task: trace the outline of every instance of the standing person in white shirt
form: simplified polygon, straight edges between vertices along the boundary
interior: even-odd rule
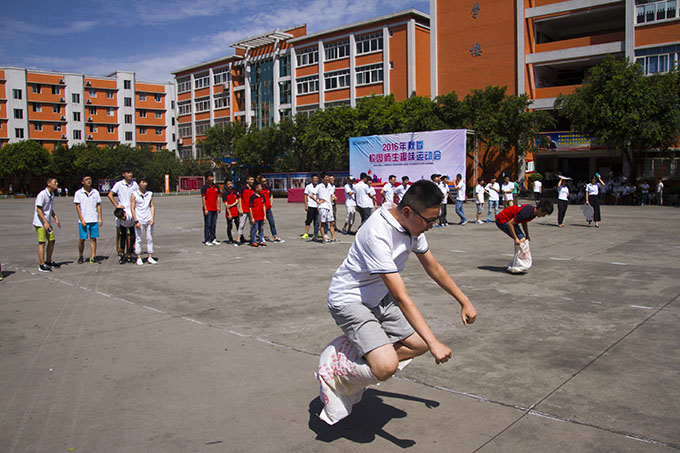
[[[449,226],[447,218],[447,207],[450,194],[449,180],[448,176],[444,175],[440,176],[440,180],[439,187],[443,194],[443,198],[440,209],[441,213],[440,224],[443,226]]]
[[[465,216],[463,208],[463,203],[466,198],[466,185],[464,180],[462,180],[462,175],[457,173],[456,179],[454,183],[457,190],[456,205],[456,213],[460,218],[460,225],[465,225],[469,222]]]
[[[318,185],[319,179],[318,175],[314,174],[311,178],[311,182],[304,188],[304,202],[306,214],[305,227],[305,231],[301,238],[304,239],[309,239],[309,229],[311,224],[314,223],[313,238],[316,239],[319,231],[318,204],[315,193],[316,193],[316,186]]]
[[[367,174],[362,172],[360,175],[360,181],[354,185],[357,206],[361,219],[361,223],[359,227],[361,227],[371,215],[376,202],[375,197],[371,192],[372,187],[371,187],[366,183],[371,179]]]
[[[475,187],[475,201],[477,209],[476,214],[476,224],[481,224],[485,223],[481,220],[482,211],[483,213],[485,195],[484,182],[485,182],[483,178],[478,178],[477,183]]]
[[[513,194],[514,187],[514,183],[510,181],[510,177],[505,175],[505,180],[501,188],[502,194],[503,194],[504,208],[514,205]]]
[[[335,198],[335,187],[330,184],[330,177],[324,172],[321,173],[322,182],[316,186],[316,197],[319,204],[319,220],[322,239],[324,243],[335,242],[335,220],[332,209],[332,203]],[[330,241],[326,235],[326,231],[330,231]]]
[[[659,177],[657,180],[656,194],[657,198],[657,202],[659,206],[663,205],[663,199],[664,185],[662,179]]]
[[[101,208],[101,198],[99,193],[96,189],[92,188],[92,180],[91,176],[87,175],[82,178],[83,187],[77,191],[74,196],[74,202],[78,218],[79,232],[78,251],[79,253],[77,263],[81,265],[84,261],[83,253],[86,239],[90,238],[90,254],[89,263],[95,263],[97,238],[99,237],[99,228],[103,224]]]
[[[144,234],[146,238],[147,250],[148,257],[147,261],[151,264],[157,264],[157,261],[152,256],[154,248],[153,241],[153,236],[155,213],[155,207],[153,201],[153,193],[147,190],[148,181],[144,178],[139,178],[139,189],[133,192],[131,196],[131,209],[134,221],[136,235],[135,244],[135,253],[137,257],[136,265],[143,265],[143,261],[141,255],[141,247],[142,235]]]
[[[348,182],[344,187],[345,195],[345,203],[347,214],[346,220],[341,231],[344,234],[351,234],[351,229],[355,220],[356,210],[356,199],[354,189],[355,178],[349,175]]]
[[[646,178],[640,186],[641,192],[641,206],[645,206],[647,203],[649,192],[650,187],[647,179]]]
[[[387,208],[391,207],[394,203],[394,192],[396,180],[396,175],[389,175],[388,181],[381,190],[382,203],[384,206],[387,202]]]
[[[561,176],[557,186],[558,194],[558,227],[564,227],[563,221],[566,214],[567,208],[568,210],[569,196],[570,192],[566,181],[571,178]]]
[[[533,190],[535,198],[535,202],[538,202],[541,194],[542,194],[542,183],[540,179],[535,179],[533,183]]]
[[[498,212],[500,196],[500,186],[496,180],[496,176],[492,176],[489,183],[485,186],[485,190],[488,194],[488,209],[486,222],[489,223],[491,222],[491,212],[493,208],[494,215],[494,220]]]
[[[329,183],[332,187],[333,200],[332,201],[332,210],[333,216],[336,222],[337,222],[337,198],[335,195],[336,188],[334,175],[329,175]],[[334,229],[337,231],[337,225]]]
[[[51,272],[51,267],[60,267],[52,259],[55,243],[55,238],[54,231],[50,222],[50,218],[54,218],[57,227],[61,228],[60,222],[53,208],[55,193],[59,183],[55,177],[48,177],[46,181],[46,188],[37,195],[34,207],[34,214],[32,223],[36,232],[38,241],[39,272]],[[45,257],[45,241],[47,243],[46,258]]]
[[[586,185],[585,195],[586,195],[585,203],[593,207],[593,219],[588,221],[588,226],[590,226],[592,221],[594,221],[595,227],[599,227],[599,223],[601,220],[601,214],[600,210],[601,198],[600,193],[603,191],[605,184],[600,177],[599,173],[597,173],[592,179],[591,183]]]
[[[407,176],[403,176],[402,179],[402,184],[401,184],[394,189],[394,195],[396,196],[397,200],[397,204],[400,203],[409,187],[409,177]]]
[[[123,179],[116,182],[108,194],[109,199],[115,208],[120,208],[124,209],[127,215],[132,216],[130,208],[130,199],[132,192],[138,189],[138,184],[132,180],[133,176],[133,172],[126,167],[122,172]],[[117,218],[116,223],[116,243],[118,244],[122,242],[119,222]],[[118,245],[118,256],[124,256],[125,246]],[[118,202],[114,201],[114,195],[118,197]],[[132,237],[128,239],[133,243],[135,238]]]

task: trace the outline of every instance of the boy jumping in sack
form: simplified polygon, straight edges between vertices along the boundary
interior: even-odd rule
[[[386,380],[396,372],[400,363],[430,351],[437,364],[448,362],[451,357],[451,349],[438,341],[408,293],[400,273],[404,268],[410,252],[414,252],[428,275],[443,289],[461,304],[461,321],[466,325],[474,322],[477,314],[472,304],[430,252],[424,232],[430,229],[439,217],[442,192],[436,184],[426,180],[420,180],[411,186],[399,204],[381,208],[379,212],[369,218],[358,232],[346,258],[333,276],[328,293],[328,304],[331,315],[345,334],[332,342],[322,353],[318,372],[321,388],[321,398],[325,405],[320,417],[330,425],[349,415],[353,404],[360,400],[365,386]]]

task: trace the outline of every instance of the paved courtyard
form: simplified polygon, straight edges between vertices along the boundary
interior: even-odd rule
[[[103,199],[105,222],[98,248],[99,264],[76,264],[76,212],[70,199],[56,199],[55,210],[62,219],[54,259],[63,265],[50,274],[37,273],[35,234],[30,224],[34,200],[0,200],[0,255],[4,277],[0,286],[0,452],[200,452],[411,451],[464,452],[590,451],[653,452],[680,451],[680,209],[668,207],[604,206],[602,228],[587,228],[578,206],[570,205],[563,230],[555,226],[556,214],[530,223],[534,266],[528,275],[516,276],[504,273],[513,243],[492,224],[447,227],[427,232],[431,250],[476,305],[479,321],[466,328],[460,322],[458,305],[430,280],[413,257],[404,272],[407,287],[439,339],[453,349],[453,360],[437,366],[429,355],[416,359],[398,377],[368,391],[349,418],[330,428],[316,417],[321,407],[314,373],[321,349],[340,333],[326,310],[325,295],[331,277],[347,252],[353,237],[338,235],[340,242],[326,245],[302,240],[303,206],[277,199],[274,208],[280,234],[287,242],[262,248],[202,245],[202,219],[199,196],[157,197],[156,265],[117,264],[111,205]],[[226,239],[224,216],[218,222],[218,240]],[[474,219],[473,206],[468,202],[465,214]]]

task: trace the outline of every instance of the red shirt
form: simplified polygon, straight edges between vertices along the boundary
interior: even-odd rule
[[[534,206],[525,204],[523,205],[514,205],[504,209],[496,217],[496,222],[503,224],[508,222],[512,218],[516,224],[526,223],[536,218]]]
[[[249,206],[254,220],[265,220],[265,206],[264,208],[265,201],[265,197],[261,194],[253,193],[250,198],[249,202]]]
[[[201,191],[202,196],[205,200],[206,209],[209,211],[217,211],[217,204],[220,191],[218,186],[214,184],[210,185],[206,184],[207,185],[202,186]]]
[[[247,186],[246,185],[242,192],[242,197],[241,204],[243,213],[249,214],[250,198],[254,193],[254,190]]]
[[[265,199],[265,209],[269,210],[270,209],[272,208],[271,195],[271,191],[268,186],[263,186],[263,187],[260,193]]]
[[[225,190],[221,199],[229,205],[234,204],[239,198],[238,192],[232,189],[233,190]],[[230,213],[232,217],[239,217],[238,205],[235,205],[230,208],[225,209],[225,217],[228,217],[227,213]]]

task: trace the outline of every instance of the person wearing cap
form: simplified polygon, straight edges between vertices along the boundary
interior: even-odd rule
[[[356,210],[356,201],[354,188],[354,184],[356,180],[354,176],[349,176],[348,183],[344,185],[345,197],[345,203],[347,214],[346,220],[341,231],[344,234],[351,234],[351,229],[355,220]]]

